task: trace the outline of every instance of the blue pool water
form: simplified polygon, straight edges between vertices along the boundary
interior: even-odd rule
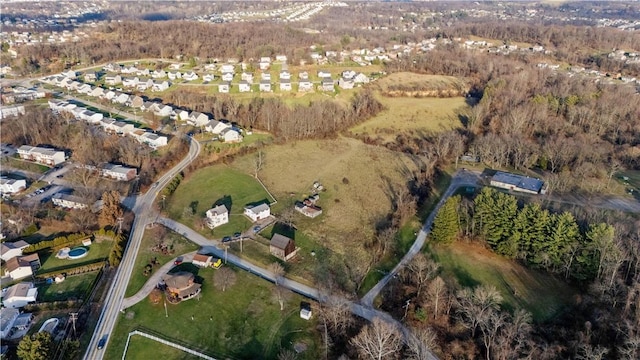
[[[71,259],[78,259],[83,257],[87,255],[88,250],[86,248],[82,247],[78,247],[71,249],[68,253],[68,258]]]

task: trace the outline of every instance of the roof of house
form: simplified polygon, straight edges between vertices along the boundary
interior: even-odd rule
[[[270,209],[268,204],[264,203],[251,207],[247,207],[246,209],[251,211],[256,214],[257,214],[263,211],[268,210]]]
[[[195,254],[193,257],[193,261],[196,262],[201,262],[205,263],[208,261],[210,261],[212,256],[211,255],[201,254]]]
[[[207,215],[212,214],[212,215],[216,215],[223,214],[228,212],[228,210],[225,205],[221,204],[207,211]]]
[[[27,297],[35,291],[29,291],[35,288],[37,292],[37,290],[31,282],[21,282],[8,288],[4,298],[5,301],[14,297]]]
[[[12,327],[16,317],[19,315],[19,310],[14,308],[4,308],[0,309],[0,328],[3,332],[9,329],[8,328],[8,327]]]
[[[492,182],[493,181],[499,182],[515,186],[519,188],[537,192],[540,192],[544,184],[541,180],[520,175],[502,172],[498,171],[492,178]]]
[[[3,254],[8,251],[14,249],[21,249],[25,247],[29,246],[29,244],[22,240],[18,240],[20,241],[12,242],[3,242],[0,246],[0,253]]]
[[[171,274],[164,275],[162,279],[169,288],[178,289],[178,290],[188,288],[192,284],[195,277],[192,273],[182,271]]]
[[[274,234],[271,240],[270,245],[282,250],[286,249],[287,245],[293,240],[283,235],[279,234],[275,233],[277,234]]]
[[[39,261],[38,253],[34,253],[29,255],[15,257],[9,260],[5,264],[7,271],[12,272],[22,267],[31,267],[31,262],[35,261]]]

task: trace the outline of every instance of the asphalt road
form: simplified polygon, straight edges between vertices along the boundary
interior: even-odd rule
[[[175,175],[184,169],[196,158],[200,151],[200,143],[190,138],[190,147],[188,155],[178,164],[166,173],[157,181],[157,185],[153,187],[145,194],[137,199],[133,208],[135,216],[130,237],[122,259],[108,293],[109,294],[103,306],[101,314],[88,347],[84,355],[84,359],[91,360],[102,360],[110,338],[109,334],[112,332],[121,310],[126,288],[129,282],[133,267],[146,225],[155,219],[153,203],[160,190],[173,179]],[[107,336],[107,343],[102,350],[97,350],[97,344],[103,336]]]

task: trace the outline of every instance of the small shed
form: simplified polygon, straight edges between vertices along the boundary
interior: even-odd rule
[[[296,255],[297,251],[294,240],[280,234],[274,234],[271,240],[270,245],[270,253],[283,261],[287,261]]]

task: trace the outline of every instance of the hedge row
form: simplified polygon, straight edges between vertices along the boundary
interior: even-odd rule
[[[80,244],[83,239],[90,238],[90,235],[83,233],[78,233],[76,234],[71,234],[67,236],[62,236],[54,238],[53,240],[41,241],[35,244],[30,245],[24,249],[23,248],[23,253],[33,253],[41,250],[50,248],[54,250],[57,250],[64,247],[68,247],[76,244]]]

